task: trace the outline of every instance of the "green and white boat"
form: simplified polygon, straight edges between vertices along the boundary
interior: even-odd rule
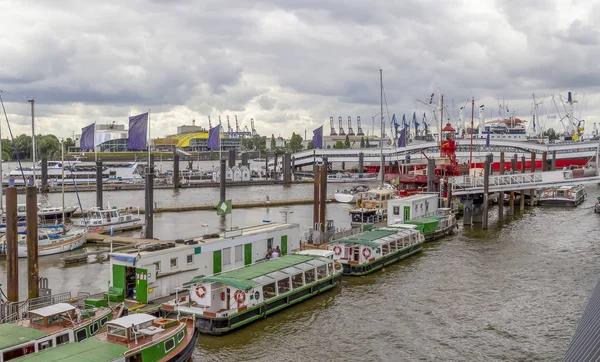
[[[200,332],[208,334],[218,335],[227,333],[269,315],[324,292],[337,286],[341,278],[341,265],[333,260],[313,255],[297,255],[290,255],[251,265],[227,272],[205,277],[194,278],[189,288],[189,294],[161,305],[163,311],[195,315]]]
[[[424,241],[424,236],[417,229],[416,225],[400,224],[376,229],[333,241],[329,243],[328,249],[334,252],[334,260],[340,262],[343,267],[343,275],[359,276],[371,273],[385,266],[396,262],[422,250]]]
[[[62,346],[19,358],[13,361],[18,362],[81,362],[182,362],[190,360],[198,340],[199,335],[193,317],[181,319],[174,319],[158,318],[148,314],[138,313],[115,319],[107,323],[105,332],[79,343],[69,343]]]
[[[83,341],[95,335],[104,328],[107,323],[118,313],[122,311],[123,306],[113,309],[105,307],[84,309],[79,309],[67,303],[60,303],[29,311],[28,318],[12,323],[0,324],[0,362],[6,362],[26,355],[35,354],[43,350],[70,343]]]
[[[457,221],[454,214],[450,208],[438,208],[435,215],[413,219],[406,221],[406,224],[416,225],[418,230],[423,234],[426,242],[432,241],[452,234],[457,226]],[[395,225],[390,225],[390,227],[395,227]]]

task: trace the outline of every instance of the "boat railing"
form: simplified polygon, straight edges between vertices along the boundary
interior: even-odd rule
[[[43,296],[18,302],[0,302],[0,324],[13,322],[27,317],[29,311],[41,308],[47,306],[59,303],[71,303],[78,302],[88,297],[89,293],[82,293],[85,295],[79,295],[75,298],[72,297],[70,292],[56,294]]]

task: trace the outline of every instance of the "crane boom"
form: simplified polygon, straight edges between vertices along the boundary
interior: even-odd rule
[[[332,136],[336,136],[337,134],[337,133],[334,126],[334,121],[333,117],[330,117],[330,129],[331,127],[330,134]]]
[[[209,128],[210,130],[212,128],[210,116],[208,116]]]
[[[346,135],[345,131],[344,131],[342,123],[343,121],[342,122],[342,118],[341,116],[338,118],[339,122],[339,135],[342,136]]]
[[[364,133],[361,126],[361,121],[360,116],[357,116],[357,127],[358,127],[357,131],[357,135],[359,136],[363,136],[364,134]]]
[[[351,120],[351,116],[349,116],[348,119],[348,135],[350,136],[354,136],[355,134],[352,127]]]

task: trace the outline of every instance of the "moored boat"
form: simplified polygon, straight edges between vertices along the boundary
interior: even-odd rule
[[[355,195],[356,205],[348,211],[350,212],[352,223],[372,223],[382,221],[387,217],[388,201],[395,197],[395,193],[394,189],[383,188],[381,189],[374,189],[363,192],[359,192]]]
[[[573,207],[579,205],[585,200],[586,192],[583,186],[579,185],[567,185],[565,186],[553,187],[545,189],[541,191],[538,203],[543,206],[562,206]]]
[[[334,196],[337,202],[344,203],[350,203],[355,200],[354,199],[356,194],[360,192],[365,192],[371,189],[367,186],[363,185],[358,185],[360,186],[355,186],[350,189],[351,190],[346,190],[346,189],[341,191],[337,190]]]
[[[15,360],[19,362],[23,361],[36,362],[81,361],[116,362],[182,362],[190,360],[198,340],[199,336],[193,317],[177,319],[158,318],[148,314],[136,313],[110,321],[106,325],[106,332],[76,344],[69,343],[62,346],[44,351],[35,355],[26,356]]]
[[[112,309],[106,307],[82,309],[81,310],[67,303],[59,303],[29,311],[29,318],[12,323],[0,324],[0,362],[5,362],[20,357],[38,353],[38,352],[65,344],[72,344],[83,341],[95,335],[104,328],[107,323],[116,315],[122,311],[122,306]]]
[[[67,232],[60,231],[53,227],[40,227],[38,230],[38,256],[44,256],[51,255],[75,250],[81,248],[87,239],[87,230],[82,228],[76,228],[66,231]],[[26,258],[27,256],[26,231],[18,231],[18,258]],[[0,237],[0,245],[6,245],[6,236],[5,234]]]
[[[427,217],[417,218],[406,221],[406,224],[416,225],[419,231],[423,234],[426,242],[435,240],[452,234],[456,228],[457,222],[455,215],[450,208],[438,208],[436,214]],[[390,225],[390,227],[394,227],[394,225]]]
[[[140,229],[143,227],[144,223],[139,211],[139,207],[130,207],[123,209],[111,208],[110,206],[106,209],[102,209],[97,207],[93,207],[86,212],[86,216],[82,218],[72,219],[72,223],[76,226],[87,227],[88,230],[98,233],[106,233],[120,231]]]
[[[387,227],[376,229],[333,241],[328,244],[328,250],[334,251],[334,260],[340,262],[343,268],[342,274],[357,276],[369,274],[385,266],[396,262],[422,250],[424,240],[424,236],[418,231],[416,226],[412,225],[398,225],[394,227]]]
[[[192,314],[196,316],[198,326],[201,333],[217,335],[227,333],[257,320],[265,318],[272,314],[337,286],[341,277],[341,265],[333,260],[311,255],[289,255],[223,273],[205,277],[195,278],[191,281],[188,295],[182,297],[161,305],[161,309],[183,314]]]

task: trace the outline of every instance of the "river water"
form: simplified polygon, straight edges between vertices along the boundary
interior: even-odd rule
[[[600,275],[600,237],[596,231],[600,223],[600,216],[593,213],[594,197],[600,190],[594,186],[588,188],[588,201],[574,209],[531,207],[523,213],[498,223],[494,207],[490,215],[490,229],[484,232],[479,226],[460,228],[455,235],[426,245],[423,253],[369,276],[358,278],[345,277],[340,287],[223,337],[201,336],[195,355],[197,361],[296,361],[300,360],[337,361],[561,361],[592,290]],[[55,293],[63,291],[98,291],[107,289],[109,263],[99,263],[63,268],[58,257],[53,256],[40,259],[40,274],[50,279],[50,286]],[[205,232],[201,224],[210,224],[208,232],[231,222],[230,217],[222,218],[209,211],[155,214],[155,233],[158,238],[171,239],[200,235]],[[299,223],[304,232],[312,223],[312,205],[234,210],[232,224],[241,227],[259,223],[264,220],[283,221],[286,216],[280,211],[294,211],[287,215],[289,222]],[[269,186],[228,190],[234,201],[255,200],[267,195],[273,199],[311,197],[311,185],[295,185],[290,187]],[[176,192],[162,189],[158,200],[164,202],[207,203],[218,199],[218,189],[193,189]],[[348,205],[330,204],[327,208],[329,217],[335,219],[337,227],[349,227]],[[113,193],[121,206],[140,197],[131,192]],[[21,292],[25,294],[25,260],[21,260]],[[6,283],[6,264],[0,261],[0,283]],[[94,200],[94,193],[85,193],[81,198]]]

